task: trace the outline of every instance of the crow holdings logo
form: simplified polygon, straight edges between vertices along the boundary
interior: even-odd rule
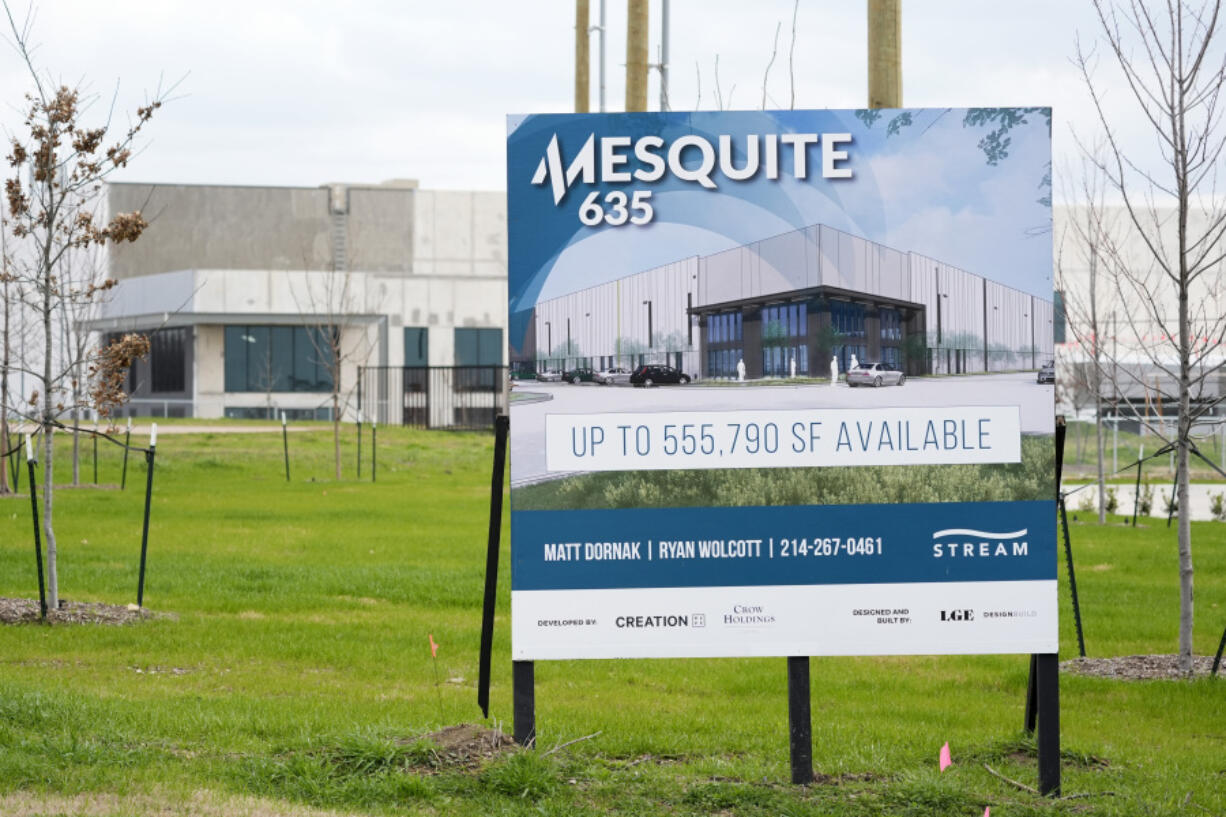
[[[560,205],[573,185],[642,183],[653,184],[668,176],[712,190],[718,189],[717,179],[733,182],[748,181],[763,173],[767,179],[777,180],[781,173],[802,180],[810,176],[809,148],[819,147],[822,179],[850,179],[854,171],[846,165],[850,152],[838,148],[852,141],[851,133],[822,133],[749,134],[735,139],[727,134],[718,135],[714,142],[704,136],[690,133],[668,142],[654,133],[638,137],[590,135],[576,154],[565,164],[557,134],[553,135],[532,176],[531,183],[537,186],[550,182],[555,206]],[[644,225],[653,219],[652,190],[641,189],[630,192],[615,189],[601,197],[600,191],[591,191],[579,207],[579,220],[586,226]]]
[[[953,610],[940,610],[940,620],[944,622],[966,622],[973,621],[975,617],[973,610],[965,609],[957,609]]]
[[[933,532],[932,556],[939,559],[1025,557],[1029,555],[1029,545],[1027,539],[1028,529],[1003,532],[984,531],[971,528],[952,528]]]

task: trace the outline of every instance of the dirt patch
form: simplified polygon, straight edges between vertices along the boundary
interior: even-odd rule
[[[55,624],[96,624],[120,626],[147,620],[166,619],[177,619],[173,614],[155,612],[132,605],[121,606],[101,603],[77,602],[61,600],[59,609],[48,609],[47,622]],[[0,597],[0,624],[36,623],[40,621],[40,608],[37,600],[31,599]]]
[[[1066,673],[1121,680],[1148,680],[1171,679],[1178,680],[1186,677],[1178,668],[1178,655],[1133,655],[1105,658],[1076,658],[1061,663],[1061,669]],[[1207,676],[1212,668],[1213,656],[1193,656],[1193,677]]]
[[[432,745],[431,768],[474,769],[489,760],[518,750],[518,746],[512,738],[498,729],[491,729],[472,724],[462,724],[447,727],[405,743],[419,744],[424,741]]]

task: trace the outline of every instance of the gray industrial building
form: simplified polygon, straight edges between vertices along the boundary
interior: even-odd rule
[[[733,378],[742,359],[749,378],[789,376],[794,360],[797,375],[829,376],[831,355],[839,359],[839,371],[846,371],[853,355],[860,361],[882,360],[910,374],[942,374],[1034,369],[1053,356],[1053,303],[924,255],[892,248],[822,225],[814,225],[707,256],[695,256],[537,303],[533,314],[536,367],[549,369],[665,362],[697,378]]]
[[[330,417],[333,367],[327,362],[330,332],[340,340],[342,411],[347,419],[357,418],[358,367],[395,369],[395,389],[385,375],[365,394],[364,414],[377,420],[437,426],[491,422],[500,402],[495,372],[450,372],[455,367],[505,367],[506,275],[506,203],[502,192],[422,191],[415,182],[399,180],[377,185],[328,184],[316,187],[278,187],[112,183],[106,189],[109,212],[142,211],[150,223],[139,241],[110,250],[107,275],[120,283],[86,327],[104,336],[137,330],[150,336],[151,354],[132,368],[128,386],[132,399],[124,411],[139,416],[252,417]],[[437,399],[445,392],[464,401]]]

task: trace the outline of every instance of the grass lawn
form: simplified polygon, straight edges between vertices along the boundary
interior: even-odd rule
[[[479,721],[475,686],[492,436],[380,428],[378,483],[354,480],[354,428],[345,428],[346,482],[331,481],[330,427],[318,424],[290,438],[293,482],[284,481],[280,433],[164,435],[159,441],[145,606],[176,616],[125,626],[0,626],[0,814],[176,815],[355,814],[981,815],[988,804],[996,817],[1027,814],[1198,815],[1226,813],[1226,680],[1125,682],[1065,675],[1062,680],[1064,792],[1092,795],[1053,803],[1018,790],[987,773],[984,764],[1031,786],[1037,777],[1032,746],[1021,734],[1026,657],[814,658],[812,686],[815,767],[834,780],[802,789],[788,785],[785,661],[772,659],[555,662],[536,665],[540,752],[509,754],[470,771],[441,766],[418,737],[447,724]],[[1178,599],[1174,537],[1167,529],[1073,524],[1073,536],[1088,650],[1093,657],[1174,651]],[[64,488],[55,499],[62,596],[73,601],[135,602],[145,467],[134,457],[127,488]],[[1226,524],[1193,523],[1197,576],[1197,651],[1212,654],[1226,621]],[[0,597],[35,594],[28,495],[0,500]],[[509,581],[500,582],[491,714],[510,731]],[[1072,617],[1062,573],[1062,658],[1077,654]],[[118,484],[119,453],[104,445],[100,481]],[[939,775],[936,754],[949,740],[955,765]],[[547,756],[544,749],[597,732],[601,734]],[[435,675],[427,637],[441,644]]]

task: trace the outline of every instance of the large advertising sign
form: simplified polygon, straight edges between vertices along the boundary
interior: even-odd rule
[[[1037,376],[1053,355],[1049,108],[549,115],[510,117],[508,145],[509,294],[511,363],[512,651],[515,660],[590,658],[1057,652],[1054,387]]]

